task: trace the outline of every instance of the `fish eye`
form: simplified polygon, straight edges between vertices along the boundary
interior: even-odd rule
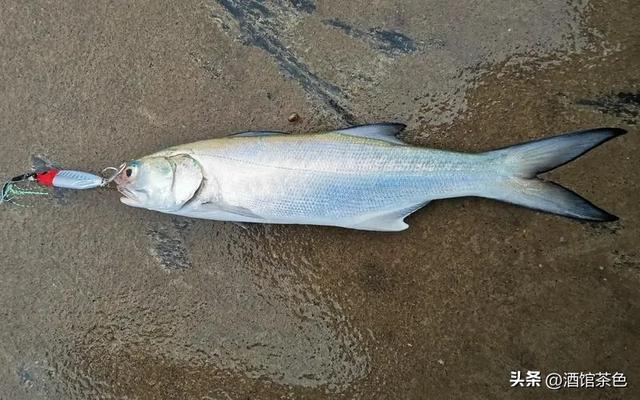
[[[125,170],[125,174],[127,177],[131,177],[131,176],[133,172],[132,168],[128,168]]]

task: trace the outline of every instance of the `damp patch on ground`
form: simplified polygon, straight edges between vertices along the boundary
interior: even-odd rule
[[[632,125],[637,125],[640,121],[640,93],[622,92],[621,92],[593,99],[582,99],[577,101],[576,104],[605,114],[609,114],[619,118],[625,123]]]

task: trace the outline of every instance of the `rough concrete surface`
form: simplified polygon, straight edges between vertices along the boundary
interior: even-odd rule
[[[410,230],[396,234],[371,233],[324,227],[237,225],[172,217],[123,206],[112,189],[25,199],[27,207],[0,205],[0,399],[428,399],[539,399],[543,398],[640,399],[640,209],[639,164],[640,82],[640,2],[624,1],[327,0],[86,1],[6,0],[0,4],[0,174],[8,178],[27,169],[31,155],[42,154],[70,168],[94,171],[173,145],[250,129],[274,129],[301,133],[366,122],[398,121],[407,123],[405,141],[432,147],[479,151],[559,132],[598,126],[620,126],[630,132],[549,175],[620,217],[618,222],[602,224],[581,223],[487,200],[463,199],[435,202],[408,219]],[[552,372],[624,371],[628,388],[582,389],[509,388],[509,373],[516,370]],[[286,118],[295,111],[302,118],[293,124]]]

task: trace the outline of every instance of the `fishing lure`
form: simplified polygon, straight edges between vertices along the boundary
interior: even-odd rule
[[[40,159],[35,159],[34,164],[33,171],[13,177],[3,184],[0,196],[0,203],[7,202],[16,203],[12,200],[16,197],[28,195],[46,195],[46,192],[34,190],[29,190],[16,186],[22,182],[35,182],[43,186],[48,187],[78,190],[92,189],[108,185],[124,169],[125,165],[115,168],[112,167],[106,168],[102,171],[103,176],[108,171],[114,171],[110,177],[100,176],[90,173],[82,171],[61,169],[53,167],[49,164]]]

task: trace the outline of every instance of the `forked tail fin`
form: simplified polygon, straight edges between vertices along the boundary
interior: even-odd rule
[[[497,163],[502,177],[487,192],[487,197],[547,212],[580,219],[596,221],[614,221],[617,217],[597,207],[575,193],[557,184],[539,179],[537,175],[565,164],[603,143],[627,132],[618,128],[600,128],[584,131],[569,133],[524,143],[484,153]]]

